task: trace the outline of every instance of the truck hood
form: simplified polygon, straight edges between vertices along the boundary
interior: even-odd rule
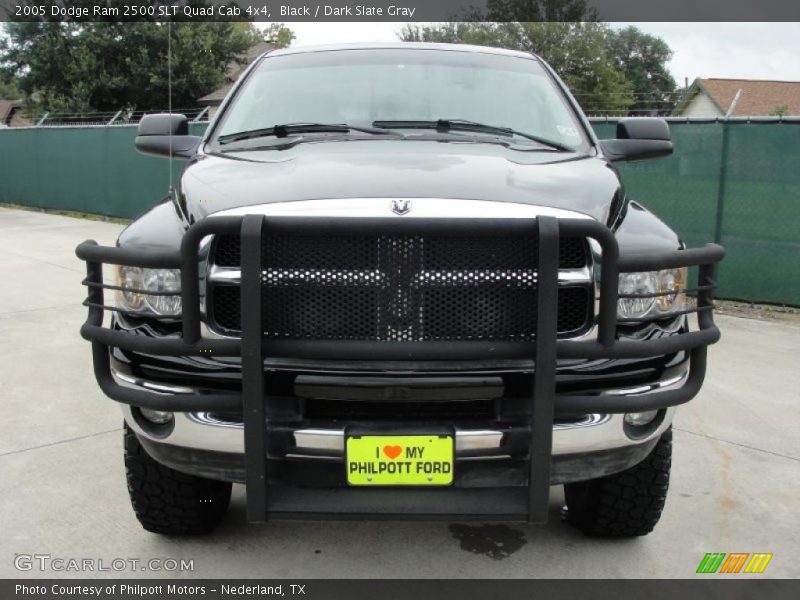
[[[605,223],[609,221],[612,202],[622,189],[617,173],[605,160],[576,154],[508,148],[499,144],[396,140],[304,142],[286,150],[260,150],[217,155],[202,155],[190,162],[182,174],[180,201],[190,223],[222,210],[269,203],[342,198],[447,198],[519,203],[565,209],[585,214]]]

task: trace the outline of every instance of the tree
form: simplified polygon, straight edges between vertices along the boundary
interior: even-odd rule
[[[0,99],[11,100],[17,100],[21,99],[23,95],[16,82],[13,78],[6,78],[0,77]]]
[[[290,46],[292,42],[296,39],[296,34],[282,23],[271,23],[262,33],[264,40],[272,44],[278,48],[284,48]]]
[[[6,24],[7,37],[0,45],[0,65],[7,76],[16,77],[23,93],[42,110],[59,111],[114,111],[124,108],[142,110],[164,108],[169,104],[167,46],[171,38],[172,62],[172,106],[179,108],[193,107],[197,99],[220,86],[231,62],[242,60],[247,50],[264,37],[250,22],[174,22],[170,25],[162,22],[121,22],[105,21],[88,23],[27,22],[10,22]],[[270,29],[277,37],[278,44],[290,44],[295,34],[281,24],[273,24]]]
[[[633,25],[619,30],[608,30],[606,40],[606,51],[615,69],[624,74],[633,87],[634,101],[627,109],[633,114],[643,114],[653,111],[659,114],[667,113],[674,107],[675,99],[676,83],[668,70],[667,65],[672,56],[672,50],[663,39],[643,32]]]
[[[487,11],[483,14],[473,9],[473,16],[478,16],[483,20],[495,22],[578,22],[597,21],[597,13],[595,9],[587,7],[587,0],[486,0]]]
[[[633,101],[632,87],[623,74],[616,69],[606,50],[606,40],[609,30],[608,26],[597,22],[555,22],[512,21],[508,22],[474,22],[446,23],[439,25],[407,25],[399,35],[405,41],[420,41],[477,44],[513,49],[535,53],[548,62],[565,81],[585,111],[590,113],[626,111]],[[488,0],[489,14],[500,9],[499,4],[519,4],[530,9],[530,5],[538,3],[528,0]]]
[[[788,104],[782,104],[776,106],[770,114],[772,116],[789,116],[789,108]]]

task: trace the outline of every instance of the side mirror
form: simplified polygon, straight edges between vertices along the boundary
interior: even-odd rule
[[[146,115],[142,118],[138,126],[137,133],[134,143],[137,150],[144,154],[169,157],[189,158],[195,154],[201,142],[201,137],[188,135],[188,120],[185,115],[161,113],[157,114]]]
[[[620,119],[617,124],[617,139],[600,140],[600,147],[604,155],[612,162],[640,160],[668,156],[674,151],[668,124],[664,119],[648,117],[644,118],[632,118]]]

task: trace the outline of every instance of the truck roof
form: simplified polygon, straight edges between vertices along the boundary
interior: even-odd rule
[[[460,44],[412,42],[377,42],[375,43],[348,43],[319,45],[297,46],[274,50],[264,53],[273,56],[315,52],[323,52],[345,50],[380,49],[406,49],[452,51],[474,53],[492,54],[532,59],[539,59],[532,53],[494,47]]]

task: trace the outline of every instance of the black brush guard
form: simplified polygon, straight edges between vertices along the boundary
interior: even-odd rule
[[[451,219],[301,218],[250,215],[230,217],[211,217],[187,229],[179,252],[150,252],[119,247],[102,247],[88,240],[77,247],[77,256],[87,262],[88,316],[80,334],[92,343],[95,376],[103,392],[113,400],[138,407],[168,411],[242,411],[244,424],[247,511],[250,521],[265,521],[268,517],[367,516],[379,505],[392,504],[391,514],[409,518],[431,516],[431,506],[448,506],[446,516],[507,519],[546,522],[548,510],[553,421],[557,414],[641,412],[683,404],[696,396],[705,377],[707,346],[718,341],[720,334],[712,319],[715,265],[725,256],[720,245],[662,253],[620,257],[616,239],[610,229],[590,219]],[[496,489],[355,489],[307,490],[268,485],[267,468],[268,403],[264,393],[264,356],[323,359],[404,360],[531,358],[535,361],[530,417],[530,470],[527,488],[511,497]],[[395,342],[266,339],[262,333],[261,292],[261,236],[280,233],[309,235],[383,233],[419,235],[538,235],[537,328],[534,342],[453,341]],[[696,307],[684,312],[698,312],[699,330],[651,340],[616,340],[618,283],[620,272],[652,271],[683,267],[699,267],[697,286],[686,291],[697,295]],[[102,263],[149,268],[172,268],[181,270],[182,332],[181,338],[152,338],[103,327],[105,289],[120,289],[103,282]],[[169,395],[124,387],[115,382],[110,366],[109,347],[157,355],[241,357],[241,393]],[[682,387],[631,396],[558,395],[554,390],[557,358],[647,358],[681,351],[690,352],[690,372]],[[241,312],[242,334],[240,339],[208,339],[201,336],[199,280],[199,245],[204,236],[239,233],[241,240]],[[592,238],[602,247],[597,340],[556,339],[559,237]]]

